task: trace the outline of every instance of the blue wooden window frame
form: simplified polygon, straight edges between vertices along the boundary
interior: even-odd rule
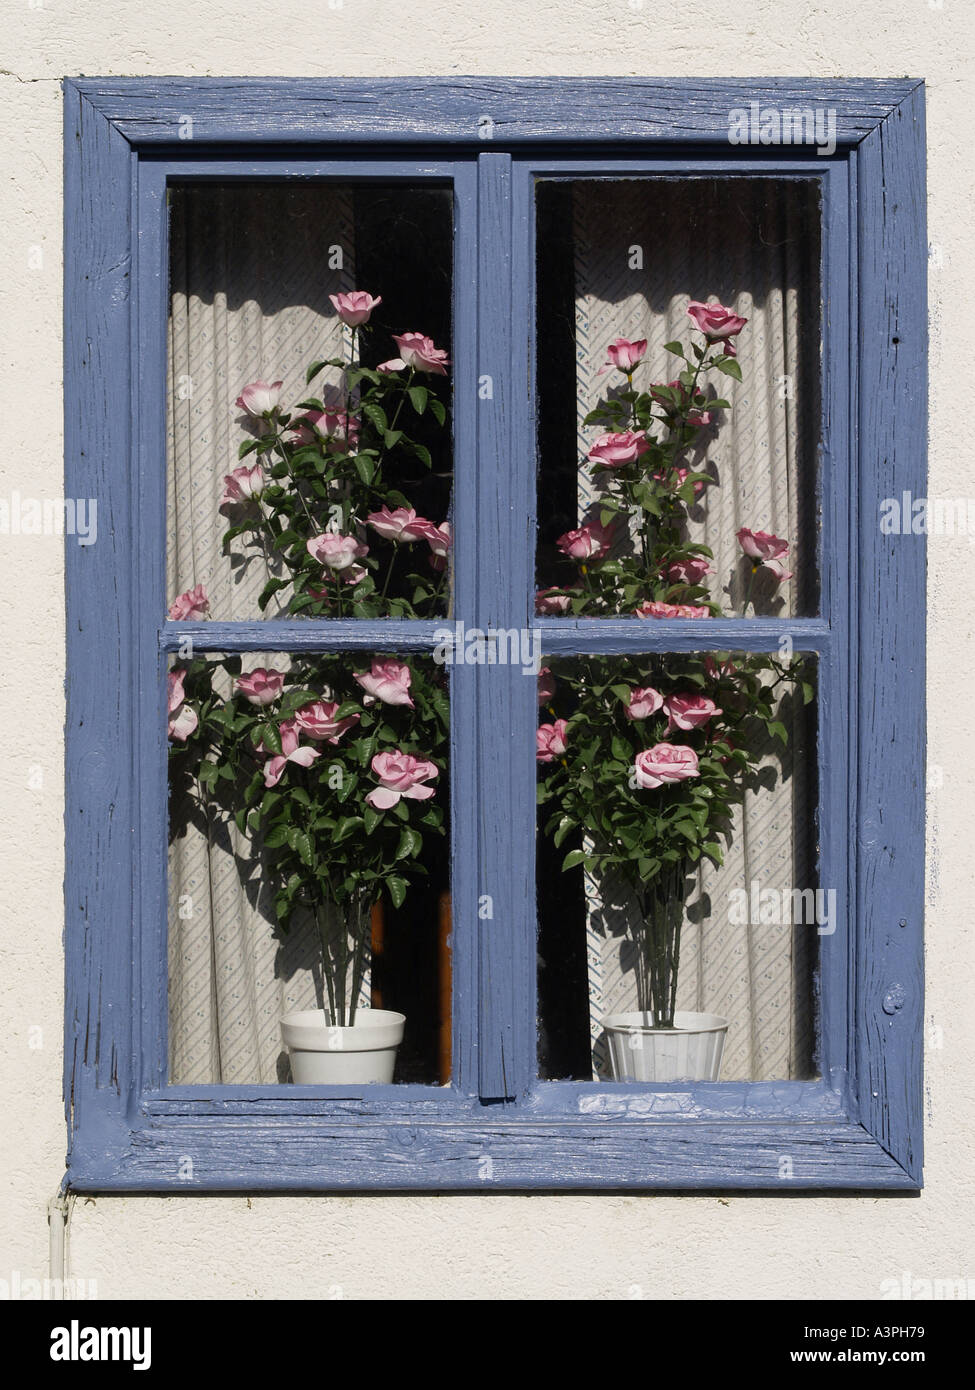
[[[880,500],[926,489],[926,352],[923,84],[913,81],[598,79],[141,79],[65,81],[65,261],[66,495],[99,499],[98,544],[66,547],[68,640],[65,1092],[69,1131],[68,1182],[75,1190],[917,1188],[921,1184],[924,600],[924,538],[880,535]],[[540,619],[546,652],[774,648],[783,630],[820,658],[820,847],[831,878],[847,889],[846,921],[822,944],[820,1081],[657,1086],[535,1081],[535,932],[533,846],[535,692],[514,667],[456,667],[451,674],[455,1053],[452,1085],[349,1088],[246,1086],[174,1087],[165,1083],[165,659],[187,632],[201,650],[360,649],[429,650],[435,624],[325,621],[188,624],[164,622],[165,186],[172,177],[448,179],[455,188],[456,610],[469,626],[530,627],[534,482],[531,337],[533,180],[617,171],[687,175],[712,172],[820,179],[823,195],[822,599],[820,617],[659,623]],[[836,111],[837,152],[728,145],[728,111],[757,101],[762,107],[823,107]],[[489,749],[494,775],[477,784],[475,732],[486,712],[507,737]],[[475,384],[483,372],[495,378],[491,409],[480,407]],[[493,893],[494,921],[478,921],[477,896]]]

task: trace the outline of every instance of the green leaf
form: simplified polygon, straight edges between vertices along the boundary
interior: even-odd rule
[[[430,394],[427,388],[421,385],[415,385],[408,388],[408,395],[416,413],[422,415],[426,407],[429,395]]]
[[[664,345],[664,350],[672,354],[680,357],[686,359],[682,344],[676,340],[672,340]]]
[[[788,740],[788,732],[784,724],[779,721],[771,721],[768,725],[768,731],[769,735],[779,739],[782,744],[787,744]]]
[[[553,837],[553,842],[556,848],[560,847],[566,837],[575,827],[575,822],[570,816],[563,816],[559,821],[558,826]]]
[[[385,412],[379,404],[374,401],[368,401],[362,404],[362,412],[381,434],[388,430],[388,420]]]
[[[392,875],[386,878],[385,883],[394,908],[402,907],[408,888],[408,881],[400,876]]]
[[[422,849],[422,838],[418,832],[411,828],[405,828],[401,834],[395,857],[397,859],[417,857]]]
[[[314,851],[311,839],[307,833],[299,831],[293,838],[293,847],[304,865],[311,867],[314,862]]]
[[[258,603],[259,609],[263,612],[271,598],[276,593],[290,584],[290,579],[278,578],[271,578],[264,587],[258,599]]]
[[[275,755],[282,755],[282,749],[280,732],[277,724],[268,720],[258,725],[255,733],[262,743],[265,749]]]
[[[740,365],[735,358],[725,356],[721,356],[713,359],[713,365],[724,374],[740,382],[742,381],[742,374]]]
[[[275,539],[273,546],[275,550],[282,551],[297,543],[301,542],[302,538],[299,533],[292,529],[287,529],[279,534]],[[285,579],[284,583],[290,582]]]
[[[369,485],[373,480],[376,471],[375,466],[371,458],[362,454],[355,455],[355,468],[360,478],[364,484]]]
[[[565,857],[562,864],[562,871],[567,871],[581,864],[586,857],[584,851],[576,849],[569,852]]]
[[[428,404],[429,409],[436,419],[439,425],[443,427],[446,417],[446,410],[444,404],[436,397],[431,394]]]

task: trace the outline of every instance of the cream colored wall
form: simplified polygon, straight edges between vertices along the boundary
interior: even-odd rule
[[[967,540],[933,538],[929,566],[930,762],[944,783],[931,794],[928,826],[927,1187],[921,1198],[425,1196],[318,1198],[101,1197],[76,1203],[72,1224],[72,1272],[107,1297],[565,1297],[872,1297],[887,1278],[975,1278],[973,1133],[975,1037],[971,826],[975,813],[970,683],[975,555]],[[489,0],[344,0],[339,4],[116,0],[110,5],[52,0],[1,0],[0,13],[0,125],[3,135],[0,240],[2,345],[0,495],[55,497],[61,492],[61,79],[63,75],[595,74],[917,76],[928,80],[933,399],[931,495],[975,497],[975,454],[971,447],[971,326],[975,295],[975,202],[972,169],[975,13],[971,0],[767,0],[721,5],[688,0],[678,8],[658,0]],[[0,1279],[44,1277],[47,1254],[46,1204],[63,1174],[64,1126],[61,1100],[63,619],[60,541],[0,535],[0,616],[3,622],[0,783],[0,1048],[2,1052]]]

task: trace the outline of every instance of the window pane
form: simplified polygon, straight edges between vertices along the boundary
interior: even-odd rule
[[[820,293],[819,197],[816,180],[635,178],[622,180],[539,181],[536,185],[538,311],[536,368],[539,432],[537,585],[548,593],[539,610],[553,614],[633,614],[667,618],[680,605],[710,614],[801,616],[817,612],[816,531],[816,460],[819,437]]]
[[[812,981],[820,934],[837,927],[837,891],[816,883],[815,659],[692,653],[654,656],[545,658],[540,679],[538,865],[540,1075],[587,1080],[611,1077],[605,1022],[609,1018],[666,1004],[676,975],[676,1010],[714,1014],[729,1021],[720,1080],[802,1079],[812,1075],[815,1026]],[[679,933],[666,936],[668,904]]]
[[[369,1005],[406,1015],[405,1032],[396,1057],[396,1081],[447,1082],[450,1056],[448,697],[445,668],[424,656],[259,653],[244,657],[210,656],[176,660],[169,676],[170,790],[170,1081],[175,1084],[288,1081],[288,1054],[282,1043],[281,1018],[292,1012],[328,1008],[329,1019],[346,1017],[354,998],[360,1025],[367,1022]]]
[[[263,183],[177,185],[171,190],[170,235],[168,585],[172,616],[235,620],[296,614],[314,617],[433,617],[446,613],[452,460],[449,411],[453,196],[446,186]]]

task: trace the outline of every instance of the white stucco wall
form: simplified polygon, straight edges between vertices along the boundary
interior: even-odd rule
[[[873,1297],[888,1277],[975,1278],[973,1132],[975,1039],[971,827],[975,813],[970,697],[975,552],[966,539],[935,538],[929,548],[929,763],[943,772],[943,786],[931,792],[928,827],[926,1189],[921,1197],[402,1196],[330,1198],[101,1197],[77,1202],[72,1223],[72,1274],[96,1281],[101,1297],[512,1297]],[[280,0],[270,7],[245,0],[117,0],[109,6],[66,0],[2,0],[0,10],[0,129],[3,133],[0,306],[2,337],[0,496],[58,496],[61,491],[61,77],[65,75],[408,74],[425,73],[917,76],[928,80],[932,351],[931,495],[975,497],[975,458],[970,445],[971,314],[975,299],[975,192],[972,171],[975,9],[970,0],[743,0],[731,5],[595,0],[343,0],[339,8]],[[0,607],[4,636],[0,704],[0,966],[2,1102],[0,1130],[0,1279],[44,1277],[47,1255],[46,1205],[63,1174],[64,1123],[61,1099],[63,618],[61,543],[57,538],[0,537]]]

